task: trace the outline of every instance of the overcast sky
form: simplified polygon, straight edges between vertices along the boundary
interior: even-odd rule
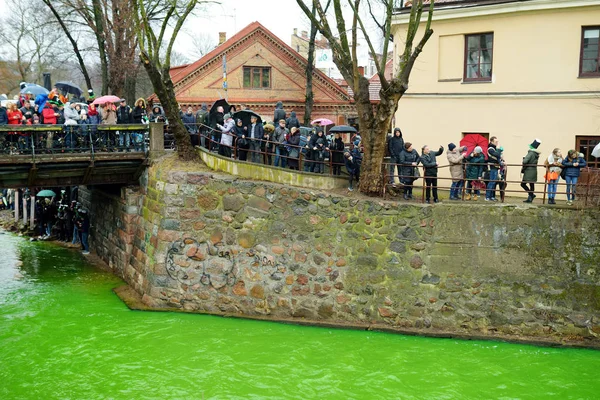
[[[303,15],[302,11],[298,6],[296,0],[221,0],[221,5],[210,5],[209,16],[200,16],[191,21],[186,27],[187,32],[201,32],[214,35],[216,42],[218,38],[218,32],[225,31],[228,38],[254,21],[258,21],[277,36],[289,44],[291,35],[294,27],[308,31],[309,25],[308,19]]]
[[[286,43],[290,44],[294,27],[300,31],[310,29],[309,21],[297,4],[296,0],[218,0],[219,4],[208,5],[206,10],[199,9],[196,16],[190,18],[184,26],[184,31],[180,33],[176,45],[176,50],[184,54],[190,45],[190,35],[196,35],[201,34],[210,36],[214,43],[218,43],[218,32],[227,32],[227,39],[254,21],[258,21]],[[5,15],[9,10],[9,0],[0,0],[0,15]],[[49,12],[44,8],[41,12]],[[368,17],[364,21],[369,24]],[[24,0],[11,0],[15,2]],[[305,0],[308,4],[311,0]]]

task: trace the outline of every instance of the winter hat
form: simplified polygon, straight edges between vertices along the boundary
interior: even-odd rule
[[[474,150],[474,153],[481,154],[483,152],[481,147],[480,146],[476,146]]]
[[[453,143],[449,143],[448,146],[449,151],[453,151],[456,147],[457,146]]]
[[[537,149],[541,143],[541,140],[536,138],[530,145],[529,147],[532,149]]]
[[[224,115],[224,119],[225,121],[232,118],[231,114],[227,113]]]
[[[95,97],[95,93],[94,95],[93,89],[88,89],[88,95],[90,99],[94,99]]]

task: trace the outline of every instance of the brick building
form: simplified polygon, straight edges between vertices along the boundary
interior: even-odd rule
[[[282,101],[286,112],[295,111],[299,119],[303,120],[306,87],[305,69],[307,64],[306,59],[259,23],[254,22],[220,45],[199,60],[191,64],[172,68],[171,73],[177,98],[182,107],[192,106],[195,110],[202,103],[210,104],[220,98],[227,98],[228,102],[237,106],[238,110],[247,106],[268,120],[272,120],[275,103]],[[319,70],[314,70],[313,77],[314,104],[312,118],[329,118],[337,124],[345,124],[351,119],[356,118],[356,112],[352,97],[345,90]],[[227,92],[223,88],[223,56],[226,56],[227,81],[228,87]]]

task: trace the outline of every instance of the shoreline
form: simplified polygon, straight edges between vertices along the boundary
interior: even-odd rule
[[[132,311],[164,312],[171,312],[217,316],[225,318],[235,318],[259,321],[336,329],[344,329],[372,331],[392,334],[473,341],[471,340],[496,341],[517,344],[522,344],[543,347],[600,350],[600,340],[580,339],[567,340],[550,336],[546,337],[533,337],[492,333],[484,334],[477,334],[438,330],[427,328],[427,330],[416,328],[397,327],[381,324],[357,323],[313,320],[309,319],[282,318],[234,314],[222,312],[207,312],[165,307],[166,308],[157,308],[146,305],[142,300],[142,296],[123,280],[123,284],[112,289],[113,293]],[[91,248],[90,254],[83,257],[88,263],[101,270],[112,274],[122,280],[124,279],[116,274]],[[13,234],[31,238],[30,231],[24,232],[11,221],[0,218],[0,228],[4,230],[6,234]],[[43,240],[66,249],[77,250],[73,245],[55,240]]]
[[[444,339],[452,339],[470,341],[486,341],[499,342],[555,348],[586,349],[600,351],[600,341],[585,340],[576,340],[568,341],[550,337],[545,338],[496,334],[482,334],[478,335],[456,332],[437,330],[425,330],[414,328],[395,327],[381,324],[370,324],[350,323],[287,318],[275,318],[226,313],[222,312],[206,312],[180,309],[176,308],[157,308],[146,305],[142,300],[142,296],[126,283],[117,287],[112,290],[127,307],[133,311],[158,312],[170,312],[216,316],[226,318],[234,318],[258,321],[324,328],[357,330],[414,336]]]

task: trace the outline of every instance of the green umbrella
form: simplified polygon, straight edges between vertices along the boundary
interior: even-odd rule
[[[43,190],[39,192],[38,192],[36,196],[39,197],[55,197],[56,195],[56,193],[51,190]]]

